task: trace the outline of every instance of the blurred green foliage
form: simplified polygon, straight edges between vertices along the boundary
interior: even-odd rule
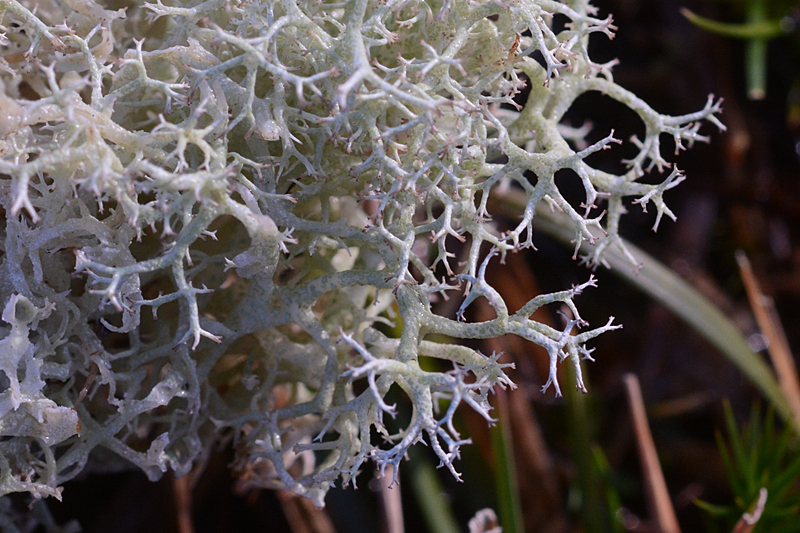
[[[760,519],[752,530],[753,533],[786,533],[800,531],[800,443],[791,428],[776,429],[774,408],[768,408],[762,417],[760,405],[753,406],[749,422],[740,431],[730,405],[726,400],[724,404],[727,440],[717,431],[718,447],[733,495],[733,504],[723,506],[701,501],[695,502],[698,506],[707,511],[718,525],[724,524],[721,531],[729,531],[740,519],[744,513],[753,513],[757,505],[762,487],[767,490],[767,496]]]

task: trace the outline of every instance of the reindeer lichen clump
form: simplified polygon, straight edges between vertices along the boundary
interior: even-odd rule
[[[663,116],[612,80],[612,63],[596,64],[586,52],[592,34],[613,38],[613,23],[584,0],[346,0],[226,0],[113,3],[115,10],[91,0],[0,0],[0,202],[5,223],[0,235],[0,302],[4,307],[0,329],[0,493],[19,492],[60,497],[62,485],[92,463],[94,469],[131,463],[156,480],[169,468],[180,476],[203,465],[217,442],[233,440],[239,479],[250,486],[281,486],[321,503],[331,484],[352,481],[366,459],[397,466],[410,446],[425,439],[452,474],[464,439],[453,426],[453,411],[464,403],[491,421],[487,396],[495,386],[512,386],[497,355],[487,356],[457,342],[515,334],[545,347],[551,360],[547,387],[560,394],[556,365],[569,359],[582,390],[581,359],[591,359],[585,343],[618,325],[587,326],[572,300],[595,280],[562,292],[537,296],[513,313],[484,275],[507,254],[533,245],[535,207],[545,201],[566,213],[574,224],[576,253],[583,241],[593,241],[595,265],[609,246],[621,246],[617,229],[626,199],[673,218],[662,196],[683,178],[675,168],[659,185],[640,182],[646,171],[670,168],[658,140],[666,133],[681,147],[694,143],[703,120],[722,128],[713,98],[699,112],[679,117]],[[584,141],[589,128],[569,128],[562,119],[578,96],[596,90],[634,110],[645,124],[645,137],[630,140],[639,150],[620,176],[591,167],[586,157],[618,141],[611,134],[591,145]],[[492,223],[488,200],[513,186],[529,197],[515,228],[502,232]],[[383,420],[396,412],[385,396],[394,384],[407,395],[414,414],[398,434],[389,435]],[[578,175],[586,192],[582,206],[570,205],[556,185],[555,174],[567,168]],[[572,313],[561,330],[529,319],[537,308],[558,302]],[[478,298],[486,298],[497,317],[481,322],[464,321],[464,310]],[[465,297],[456,317],[440,316],[430,304],[439,297]],[[422,370],[419,356],[448,361],[444,372]],[[531,91],[524,104],[517,97],[527,84]]]

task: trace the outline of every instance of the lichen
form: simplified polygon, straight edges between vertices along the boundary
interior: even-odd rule
[[[569,360],[583,391],[581,360],[591,358],[586,342],[617,327],[612,321],[589,329],[573,300],[596,280],[554,294],[538,295],[513,312],[486,280],[486,271],[512,252],[533,246],[535,207],[545,201],[568,214],[575,227],[575,254],[584,240],[596,244],[588,262],[599,264],[608,246],[621,246],[617,227],[626,202],[656,206],[656,227],[663,215],[673,218],[663,195],[684,178],[663,155],[659,139],[667,133],[679,150],[697,141],[704,120],[718,126],[719,102],[710,97],[702,111],[678,117],[663,116],[612,80],[613,63],[597,64],[588,56],[589,37],[612,38],[615,27],[586,1],[520,0],[352,0],[341,2],[234,0],[131,2],[121,11],[87,0],[0,0],[0,199],[6,224],[1,234],[0,300],[5,306],[0,334],[0,370],[4,371],[0,431],[0,494],[18,491],[54,496],[91,461],[95,470],[103,468],[97,447],[140,468],[153,480],[170,468],[179,476],[201,466],[218,442],[233,441],[239,478],[250,486],[283,487],[321,503],[333,483],[352,483],[365,461],[397,466],[410,446],[425,439],[452,474],[464,439],[453,425],[453,411],[464,403],[492,422],[488,396],[495,386],[512,387],[497,354],[487,356],[458,342],[514,334],[547,348],[551,370],[544,388],[560,393],[556,364]],[[590,146],[584,139],[591,128],[570,128],[563,118],[579,95],[597,90],[639,114],[646,134],[629,142],[639,150],[619,176],[593,167],[585,158],[617,142],[612,133]],[[504,232],[493,223],[488,200],[511,187],[524,190],[529,199],[516,227]],[[398,434],[389,435],[383,420],[397,411],[385,398],[392,386],[406,394],[414,412]],[[566,169],[579,177],[586,193],[581,206],[569,203],[556,184],[556,173]],[[571,313],[560,330],[530,319],[536,308],[556,303]],[[484,297],[497,316],[482,322],[465,321],[468,305]],[[433,300],[463,297],[457,317],[440,316]],[[420,355],[446,362],[445,372],[423,370]],[[641,180],[646,172],[673,170],[656,185]]]

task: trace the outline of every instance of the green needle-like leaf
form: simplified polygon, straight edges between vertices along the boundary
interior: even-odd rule
[[[750,23],[728,23],[716,21],[699,15],[685,8],[681,8],[680,12],[685,17],[693,24],[700,28],[722,36],[744,39],[772,39],[786,34],[782,27],[779,20],[765,20],[760,22]]]

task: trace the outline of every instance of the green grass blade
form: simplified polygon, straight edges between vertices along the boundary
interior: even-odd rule
[[[771,39],[786,34],[781,27],[779,20],[763,20],[757,23],[753,22],[740,24],[728,23],[721,22],[706,18],[696,14],[688,9],[682,8],[680,11],[683,16],[688,19],[691,23],[700,28],[722,36],[744,39]]]
[[[742,482],[742,480],[734,466],[727,446],[720,432],[716,430],[715,434],[715,438],[723,467],[734,494],[741,494],[745,492],[745,487]]]
[[[460,529],[441,482],[433,465],[421,454],[412,449],[409,454],[413,459],[404,463],[404,467],[409,475],[413,493],[419,508],[428,528],[431,533],[460,533]]]
[[[612,468],[602,448],[594,443],[591,447],[595,469],[602,484],[602,491],[604,495],[612,531],[615,533],[624,533],[625,529],[623,525],[616,517],[616,512],[622,508],[622,503],[621,498],[613,483],[613,475]]]
[[[565,386],[564,391],[569,427],[570,454],[575,467],[574,488],[580,496],[580,511],[581,529],[587,533],[605,533],[613,530],[616,520],[612,515],[619,508],[609,509],[607,498],[609,486],[606,482],[596,460],[597,456],[595,452],[597,431],[596,421],[589,402],[590,397],[577,390],[574,386]],[[574,383],[575,377],[574,367],[570,365],[565,367],[565,376],[569,383]],[[588,377],[584,375],[588,387]]]
[[[698,507],[704,510],[714,517],[722,517],[729,516],[731,513],[730,507],[712,504],[703,500],[694,500],[694,504]]]
[[[746,450],[752,450],[746,445],[748,440],[748,433],[747,428],[740,434],[736,420],[729,402],[725,401],[723,404],[725,423],[729,441],[735,463],[735,471],[744,483],[744,487],[743,494],[750,494],[759,481],[756,477],[752,463],[752,455],[748,454]]]
[[[754,480],[754,489],[757,490],[763,483],[763,474],[766,473],[760,464],[762,448],[762,436],[760,406],[756,405],[751,411],[750,421],[745,429],[746,449],[748,454],[747,461],[747,474],[749,478]]]
[[[524,528],[516,469],[513,453],[513,445],[507,405],[503,403],[499,408],[500,414],[498,422],[490,430],[493,457],[495,468],[495,482],[497,494],[499,520],[504,532],[513,533],[524,533]],[[499,396],[505,392],[499,391],[497,400],[498,405],[507,400]]]
[[[777,439],[776,443],[771,447],[771,451],[767,467],[772,472],[778,472],[786,454],[789,442],[792,435],[790,431],[786,430],[781,432]]]
[[[797,477],[800,476],[800,457],[799,457],[788,465],[780,472],[774,472],[775,476],[770,483],[772,490],[769,496],[778,502],[790,489],[794,488],[797,480]]]
[[[747,93],[749,98],[753,100],[761,100],[766,96],[767,62],[767,37],[752,37],[747,43],[745,55],[745,67],[747,83]],[[755,26],[771,22],[766,20],[765,7],[762,0],[750,0],[747,9],[747,24]]]

